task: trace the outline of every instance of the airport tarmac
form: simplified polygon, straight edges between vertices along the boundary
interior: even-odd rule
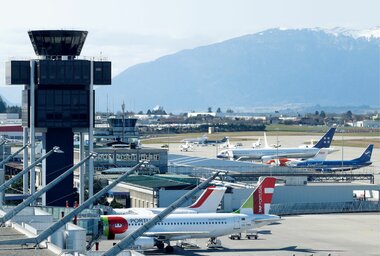
[[[187,241],[197,245],[201,248],[195,249],[183,249],[175,246],[173,255],[223,255],[227,256],[232,255],[236,256],[241,255],[327,255],[333,256],[342,255],[380,255],[380,213],[372,213],[362,214],[330,214],[290,216],[284,217],[280,224],[276,224],[265,226],[260,230],[258,240],[250,240],[243,238],[240,240],[231,240],[226,236],[220,238],[223,248],[217,249],[207,249],[206,244],[208,239],[192,239]],[[114,241],[109,241],[100,242],[100,249],[105,250],[109,249]],[[163,251],[158,250],[148,250],[143,253],[147,255],[164,255]]]

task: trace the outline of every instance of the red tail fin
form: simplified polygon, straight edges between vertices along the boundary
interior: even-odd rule
[[[272,177],[267,177],[263,179],[263,180],[258,186],[254,192],[253,195],[253,213],[256,214],[268,214],[270,205],[272,201],[272,199],[276,178]]]

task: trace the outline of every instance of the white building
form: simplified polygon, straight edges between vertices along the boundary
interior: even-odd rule
[[[380,120],[364,120],[362,121],[358,121],[353,124],[354,127],[372,128],[380,128]]]

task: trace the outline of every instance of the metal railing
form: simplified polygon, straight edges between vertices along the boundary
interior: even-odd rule
[[[342,202],[320,203],[298,203],[276,204],[271,204],[270,213],[283,216],[284,215],[313,214],[334,213],[342,213],[365,212],[380,212],[380,201],[370,201],[356,200],[358,201],[346,202]]]

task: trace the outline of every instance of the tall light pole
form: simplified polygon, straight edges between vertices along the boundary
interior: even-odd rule
[[[125,105],[124,100],[121,106],[122,108],[122,142],[125,142]]]
[[[344,140],[343,131],[342,134],[342,151],[341,149],[342,155],[342,161],[341,163],[342,167],[342,171],[343,169],[344,162],[343,164],[344,158]]]
[[[276,130],[276,147],[277,161],[277,166],[279,166],[278,150],[279,144],[278,138],[278,134],[279,128],[276,128],[277,132]]]

